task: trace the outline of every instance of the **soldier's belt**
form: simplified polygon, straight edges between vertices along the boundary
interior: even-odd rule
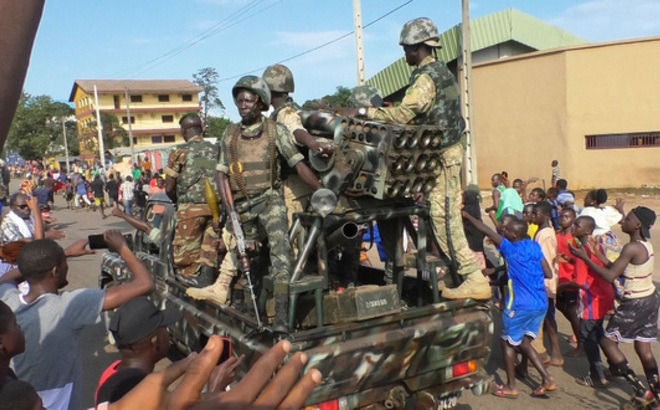
[[[230,175],[241,174],[246,171],[264,171],[265,167],[263,163],[259,162],[246,162],[236,161],[231,163],[230,163],[228,167]]]

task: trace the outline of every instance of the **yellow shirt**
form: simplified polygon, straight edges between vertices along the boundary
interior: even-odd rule
[[[527,233],[531,240],[534,240],[536,234],[538,230],[538,225],[531,223],[528,225],[528,229]]]

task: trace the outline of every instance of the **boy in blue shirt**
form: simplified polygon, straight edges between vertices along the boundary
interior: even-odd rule
[[[537,333],[543,322],[548,304],[543,278],[552,278],[552,273],[538,244],[527,238],[527,224],[523,221],[515,219],[502,226],[502,237],[480,221],[463,212],[463,217],[469,221],[495,244],[508,265],[508,282],[504,309],[502,319],[502,346],[505,369],[507,376],[507,384],[496,388],[493,394],[498,397],[515,398],[520,394],[516,389],[515,366],[515,358],[517,349],[531,362],[541,375],[543,381],[531,394],[535,397],[546,397],[546,392],[556,390],[557,386],[543,365],[540,357],[531,345],[531,341],[537,337]]]

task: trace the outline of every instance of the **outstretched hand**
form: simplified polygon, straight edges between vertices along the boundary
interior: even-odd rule
[[[305,353],[297,353],[271,378],[291,350],[291,344],[287,341],[281,341],[262,356],[239,383],[228,392],[212,392],[202,395],[201,391],[213,375],[215,366],[223,350],[221,339],[213,334],[209,339],[205,348],[198,354],[194,354],[183,360],[173,364],[163,371],[151,374],[120,400],[109,405],[110,410],[138,409],[145,410],[167,409],[171,410],[188,409],[221,409],[226,410],[275,408],[280,409],[300,409],[313,390],[321,381],[321,373],[314,368],[299,379],[300,373],[307,360]],[[168,386],[183,375],[183,379],[172,393],[168,393]]]
[[[571,253],[578,258],[585,260],[589,259],[589,257],[585,249],[581,243],[577,244],[577,247],[575,247],[569,243],[568,246]]]

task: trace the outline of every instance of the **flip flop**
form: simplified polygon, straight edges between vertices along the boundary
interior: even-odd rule
[[[548,390],[542,385],[537,386],[530,395],[534,398],[544,398],[546,399],[550,397],[547,394]],[[556,391],[556,387],[555,385],[555,389]]]
[[[519,392],[515,392],[507,391],[505,386],[503,385],[497,385],[496,389],[491,394],[497,397],[511,399],[517,399],[519,395]]]

